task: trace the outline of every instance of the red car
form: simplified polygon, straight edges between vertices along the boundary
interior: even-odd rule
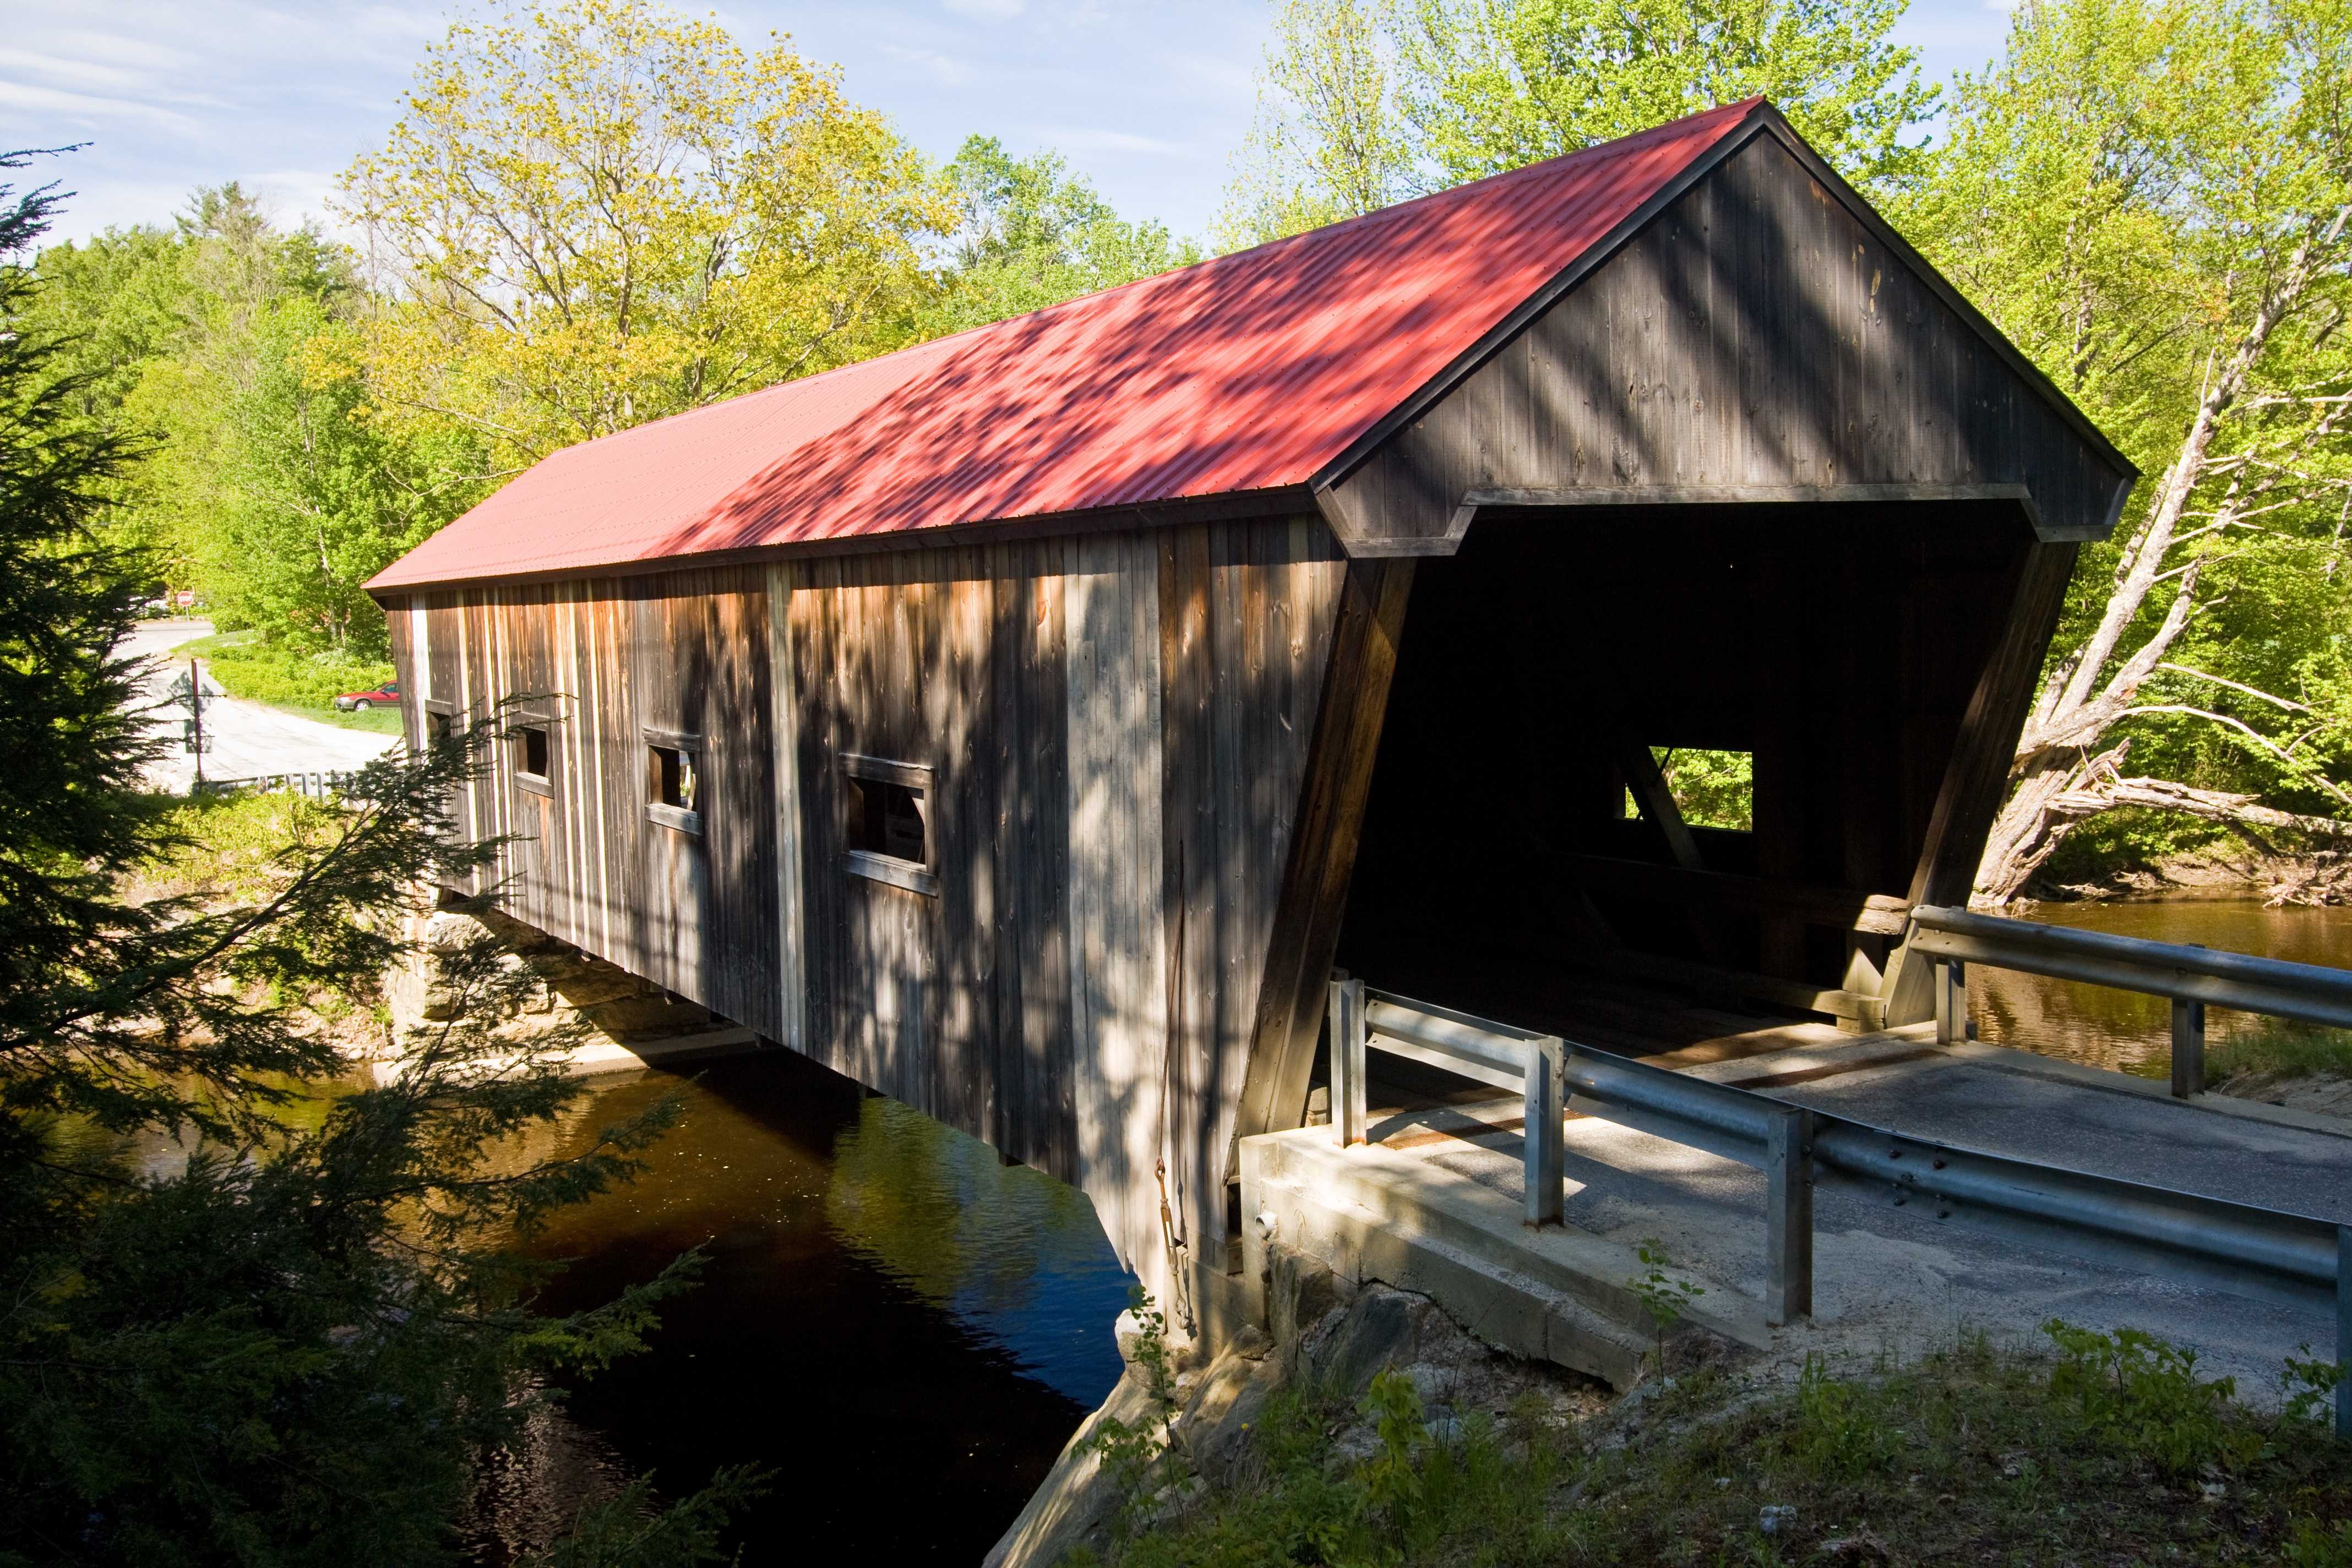
[[[349,711],[365,711],[377,705],[397,706],[399,693],[398,683],[394,679],[369,690],[339,694],[332,700],[336,710]]]

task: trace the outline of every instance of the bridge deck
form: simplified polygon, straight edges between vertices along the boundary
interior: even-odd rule
[[[1682,1047],[1652,1058],[1788,1100],[1939,1140],[2352,1223],[2352,1129],[2331,1132],[2140,1092],[2105,1075],[2019,1072],[2004,1053],[1938,1050],[1916,1028],[1857,1037],[1821,1025],[1798,1025]],[[2275,1388],[2282,1358],[2305,1344],[2328,1356],[2335,1327],[2327,1316],[2181,1285],[2062,1255],[1838,1188],[1816,1194],[1815,1321],[1780,1336],[1781,1352],[1915,1353],[1968,1326],[2028,1341],[2051,1316],[2099,1327],[2138,1326],[2195,1349],[2214,1375],[2231,1374],[2256,1398]],[[1764,1179],[1760,1172],[1601,1120],[1571,1116],[1568,1128],[1568,1223],[1621,1245],[1657,1237],[1675,1262],[1740,1295],[1759,1296],[1764,1268]],[[1404,1082],[1412,1065],[1377,1057],[1371,1140],[1493,1192],[1498,1210],[1517,1213],[1523,1199],[1517,1100],[1497,1100],[1490,1089],[1432,1095],[1433,1079]]]

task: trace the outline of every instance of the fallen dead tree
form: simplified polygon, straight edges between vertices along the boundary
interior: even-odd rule
[[[1977,900],[1997,906],[2013,898],[2074,824],[2121,805],[2183,813],[2226,826],[2268,858],[2292,861],[2299,846],[2292,840],[2318,841],[2329,846],[2352,845],[2352,820],[2292,813],[2260,805],[2254,795],[2196,787],[2167,779],[2123,776],[2120,768],[2130,749],[2127,741],[2084,763],[2061,786],[2041,795],[2033,816],[2018,825],[2038,830],[2009,840],[1996,835],[1979,873],[1979,889],[2000,889]],[[2272,904],[2352,902],[2352,858],[2341,847],[2323,847],[2268,890]]]

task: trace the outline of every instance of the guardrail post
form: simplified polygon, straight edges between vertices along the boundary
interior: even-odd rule
[[[1339,978],[1330,983],[1330,1083],[1332,1120],[1340,1147],[1364,1143],[1367,1136],[1366,1039],[1364,986],[1361,979]]]
[[[1564,1106],[1564,1042],[1557,1036],[1527,1040],[1528,1059],[1523,1087],[1525,1158],[1526,1222],[1532,1226],[1564,1223],[1565,1193]]]
[[[1768,1176],[1766,1319],[1769,1326],[1781,1327],[1793,1320],[1812,1315],[1812,1226],[1811,1111],[1801,1107],[1789,1107],[1774,1114],[1768,1128],[1766,1168]]]
[[[1936,1041],[1940,1045],[1948,1045],[1966,1038],[1968,1014],[1965,963],[1959,961],[1937,958],[1933,966],[1935,1002]]]
[[[2336,1325],[2336,1357],[2339,1368],[2335,1400],[2336,1432],[2338,1437],[2352,1442],[2352,1226],[2341,1226],[2337,1232]]]
[[[2177,997],[2171,1000],[2171,1095],[2184,1099],[2205,1092],[2204,1055],[2206,1030],[2206,1004]]]

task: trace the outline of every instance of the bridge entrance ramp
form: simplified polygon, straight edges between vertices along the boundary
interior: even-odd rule
[[[2335,1314],[2185,1283],[1937,1216],[1935,1206],[1826,1184],[1814,1194],[1812,1316],[1776,1329],[1764,1324],[1767,1175],[1756,1168],[1603,1118],[1565,1117],[1566,1225],[1556,1229],[1524,1226],[1523,1102],[1376,1053],[1366,1145],[1343,1151],[1328,1125],[1269,1135],[1244,1150],[1244,1202],[1276,1240],[1324,1249],[1336,1268],[1447,1298],[1443,1271],[1406,1258],[1415,1236],[1468,1251],[1456,1214],[1485,1215],[1486,1277],[1458,1289],[1467,1326],[1540,1313],[1543,1289],[1512,1308],[1496,1278],[1514,1274],[1570,1297],[1638,1338],[1648,1332],[1639,1303],[1626,1297],[1646,1244],[1705,1292],[1693,1302],[1694,1321],[1792,1368],[1810,1356],[1913,1356],[1975,1331],[2026,1344],[2052,1317],[2098,1329],[2135,1326],[2196,1351],[2208,1375],[2233,1375],[2250,1398],[2276,1389],[2284,1358],[2304,1350],[2333,1356]],[[2352,1131],[2281,1119],[2268,1107],[2172,1100],[2162,1087],[1969,1044],[1939,1048],[1926,1026],[1857,1035],[1802,1022],[1685,1045],[1648,1058],[1689,1075],[1938,1142],[2352,1224]],[[1349,1221],[1391,1236],[1383,1259],[1349,1244]],[[1549,1357],[1617,1381],[1605,1352]],[[1420,1268],[1423,1285],[1380,1272]]]

